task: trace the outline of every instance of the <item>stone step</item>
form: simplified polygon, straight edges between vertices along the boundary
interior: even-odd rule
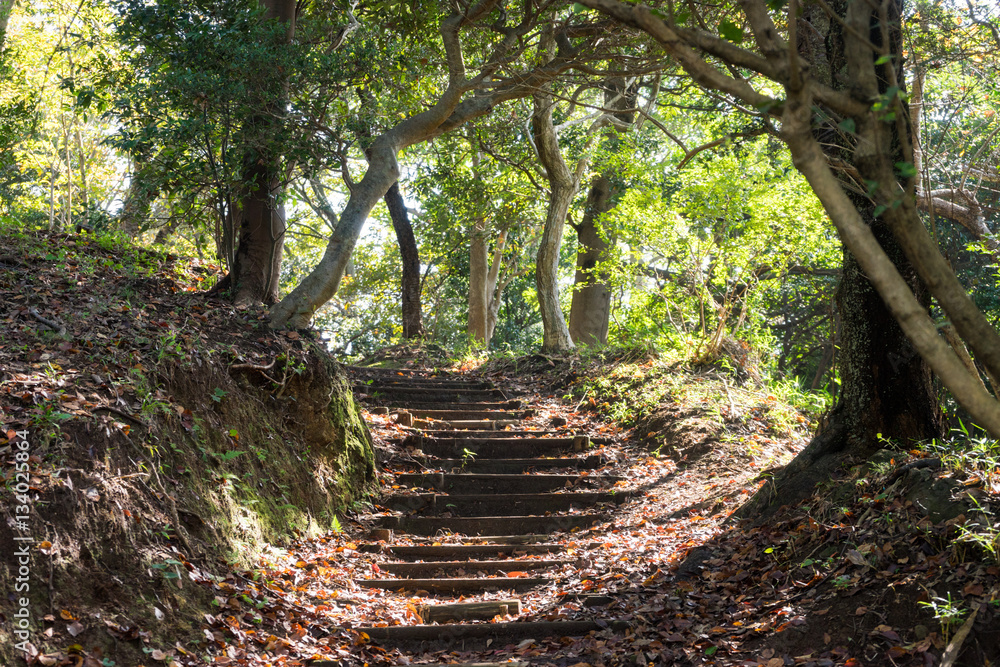
[[[547,516],[492,516],[470,517],[405,517],[393,516],[379,517],[378,526],[417,535],[436,535],[441,531],[465,535],[482,535],[500,533],[516,534],[569,532],[589,527],[594,524],[609,520],[610,514],[570,514]]]
[[[465,602],[449,604],[420,605],[416,607],[417,616],[425,623],[441,623],[474,620],[490,620],[498,616],[518,616],[521,612],[521,606],[520,601],[514,598],[481,602]]]
[[[455,456],[469,458],[523,458],[556,453],[562,451],[584,452],[590,448],[590,441],[587,435],[573,437],[555,438],[469,438],[465,439],[451,438],[427,438],[420,436],[408,436],[404,441],[404,446],[418,449],[427,454],[444,457]]]
[[[564,437],[575,436],[577,433],[567,430],[538,430],[534,431],[506,429],[500,430],[476,430],[466,429],[458,431],[451,429],[422,429],[411,433],[413,435],[421,435],[425,437],[438,438],[503,438],[528,437]],[[402,438],[392,440],[401,442]]]
[[[468,389],[433,387],[396,386],[392,387],[372,387],[362,384],[355,384],[352,389],[356,395],[362,395],[373,400],[384,402],[394,399],[410,398],[427,402],[452,402],[459,403],[466,402],[487,401],[491,399],[510,400],[502,391],[495,389]]]
[[[497,649],[504,645],[495,640],[513,641],[531,638],[541,640],[547,637],[556,638],[587,635],[591,632],[606,630],[621,634],[629,630],[630,624],[624,621],[581,620],[577,621],[515,621],[498,623],[422,625],[375,627],[357,627],[352,630],[363,632],[374,642],[383,643],[445,642],[449,649],[470,648],[459,644],[463,640],[492,639],[491,648]]]
[[[369,374],[375,376],[410,377],[431,377],[445,379],[452,377],[459,379],[463,379],[464,375],[452,375],[451,373],[433,370],[412,369],[381,366],[363,366],[351,364],[340,364],[341,368],[351,375],[358,374]]]
[[[525,407],[523,401],[515,399],[515,400],[495,402],[470,402],[457,404],[463,410],[475,410],[479,411],[500,410],[521,410]],[[418,400],[400,400],[391,404],[382,406],[390,412],[397,412],[402,410],[441,409],[445,404],[438,402],[429,402]]]
[[[522,419],[523,412],[519,411],[507,411],[466,409],[457,407],[450,409],[422,409],[390,410],[390,412],[407,412],[419,419],[429,419],[441,421],[514,421]]]
[[[413,419],[412,426],[420,430],[432,428],[436,429],[445,428],[453,430],[484,430],[501,431],[508,428],[516,427],[520,425],[520,419],[510,420],[497,420],[493,421],[485,420],[460,420],[440,421],[428,419]]]
[[[490,561],[470,560],[420,562],[394,562],[378,564],[381,570],[397,576],[407,578],[432,576],[440,572],[458,572],[462,571],[473,574],[505,574],[511,572],[545,569],[552,567],[568,564],[575,561],[562,559],[541,559],[529,560],[496,560]]]
[[[464,439],[473,438],[477,439],[516,438],[530,437],[547,438],[555,437],[570,438],[583,434],[569,430],[516,430],[509,428],[505,428],[494,430],[452,429],[423,428],[419,429],[411,429],[403,428],[409,434],[401,438],[391,438],[391,442],[401,444],[410,435],[434,438],[451,438]],[[613,444],[616,440],[610,437],[589,435],[591,444],[596,446]]]
[[[509,512],[521,515],[543,515],[549,512],[561,512],[605,503],[619,505],[631,496],[623,492],[564,492],[566,493],[479,494],[395,494],[384,499],[384,505],[393,510],[408,512],[421,512],[425,516],[429,513],[439,514],[448,513],[463,517],[497,516]]]
[[[560,552],[566,547],[562,545],[541,542],[537,543],[518,543],[512,541],[505,543],[481,544],[441,544],[388,546],[383,544],[367,543],[359,546],[360,550],[367,553],[385,553],[396,557],[423,561],[457,559],[507,558]]]
[[[549,539],[549,535],[540,533],[536,534],[528,533],[522,533],[514,535],[494,535],[454,536],[448,539],[457,544],[496,544],[500,545],[511,544],[529,544],[542,543]],[[439,542],[439,538],[435,537],[420,536],[416,536],[412,538],[415,543],[434,543]]]
[[[430,456],[417,456],[410,459],[392,460],[393,465],[398,468],[405,468],[421,464],[426,469],[430,468],[458,472],[490,474],[520,474],[540,470],[573,470],[593,470],[607,464],[603,457],[591,455],[586,457],[526,458],[457,458],[438,458]]]
[[[430,378],[403,378],[397,377],[396,379],[388,378],[373,378],[369,381],[357,382],[363,386],[375,388],[431,388],[465,390],[492,390],[497,388],[491,383],[482,381],[449,380]]]
[[[427,473],[402,473],[395,476],[395,484],[404,487],[434,489],[450,493],[530,493],[556,490],[571,487],[600,488],[610,486],[624,479],[618,476],[567,474],[471,474]]]
[[[530,663],[517,661],[510,661],[506,662],[490,662],[468,663],[409,663],[411,667],[530,667]],[[336,663],[337,667],[341,667],[341,663]],[[314,662],[309,665],[317,665]]]
[[[498,590],[525,590],[545,585],[551,582],[550,578],[534,577],[485,577],[481,578],[441,578],[419,579],[377,579],[353,580],[358,587],[382,589],[386,590],[425,591],[429,593],[437,593],[464,594]]]

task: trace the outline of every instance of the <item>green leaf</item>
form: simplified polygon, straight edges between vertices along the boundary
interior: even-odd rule
[[[736,43],[742,42],[744,34],[743,29],[727,19],[723,19],[719,26],[720,35],[729,41]]]
[[[675,25],[682,25],[686,23],[690,19],[691,13],[687,11],[681,11],[676,14],[674,19]]]
[[[854,119],[848,118],[842,121],[838,124],[838,128],[847,133],[853,134],[856,130],[856,124]]]
[[[708,647],[705,651],[705,655],[707,656],[711,656],[715,654],[717,652],[718,648],[717,646],[710,646],[712,647]]]
[[[874,209],[873,214],[874,218],[879,216],[886,211],[888,207],[884,205],[879,205]]]
[[[580,3],[573,3],[572,10],[574,14],[578,14],[583,12],[587,10],[588,8]]]
[[[767,0],[767,6],[773,11],[777,12],[781,11],[784,7],[787,0]]]
[[[908,162],[898,162],[894,165],[901,176],[908,178],[912,178],[917,176],[917,171],[914,165]]]
[[[889,55],[882,55],[875,61],[875,65],[880,65],[885,64],[891,61],[892,57]]]

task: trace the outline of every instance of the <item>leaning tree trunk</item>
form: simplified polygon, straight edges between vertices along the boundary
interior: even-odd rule
[[[421,338],[424,333],[422,322],[420,264],[417,243],[405,204],[397,181],[389,189],[383,197],[388,209],[397,240],[402,266],[401,289],[401,311],[403,335],[404,339]]]
[[[605,259],[609,245],[597,225],[598,218],[612,209],[615,202],[612,192],[612,181],[607,172],[593,177],[581,223],[575,227],[580,248],[577,256],[575,281],[570,314],[569,331],[574,343],[579,345],[602,346],[607,344],[610,318],[611,292],[605,275],[597,271],[597,263]]]
[[[494,10],[499,0],[482,0],[462,10],[456,5],[452,14],[441,22],[441,35],[448,67],[448,87],[431,107],[406,118],[376,138],[370,150],[369,167],[363,179],[354,187],[319,263],[308,276],[270,311],[271,326],[275,328],[302,327],[307,326],[317,309],[336,294],[358,238],[371,209],[399,177],[398,154],[405,148],[454,130],[471,120],[488,114],[503,101],[525,97],[540,89],[567,67],[576,51],[571,46],[553,60],[535,67],[531,71],[463,100],[464,95],[480,85],[477,79],[467,77],[460,37],[463,30]],[[489,61],[493,66],[503,62],[518,45],[525,34],[536,29],[531,8],[526,6],[526,19],[517,25],[501,29],[504,38],[499,40]]]
[[[767,506],[792,503],[811,494],[817,483],[827,478],[846,455],[862,460],[889,442],[902,446],[940,436],[941,422],[931,371],[853,254],[845,247],[842,279],[836,296],[842,329],[839,354],[841,390],[827,425],[789,465],[739,513],[747,517]],[[804,49],[814,62],[822,62],[815,72],[831,88],[842,90],[853,82],[866,81],[884,93],[890,84],[883,76],[875,81],[873,62],[850,52],[852,41],[857,41],[839,21],[827,19],[815,22],[827,33],[824,41],[811,33]],[[866,145],[865,129],[881,134],[882,159],[895,163],[905,161],[901,143],[910,139],[898,136],[898,126],[868,116],[857,125],[857,137],[825,128],[812,131],[830,162],[855,165],[862,178],[877,179],[876,173],[865,173],[871,147]],[[876,215],[876,203],[865,193],[859,193],[849,174],[838,172],[841,184],[858,214],[924,311],[929,308],[930,293],[914,270],[884,218]],[[900,53],[901,21],[898,12],[888,29],[890,53]],[[879,42],[878,9],[868,9],[871,35]],[[788,142],[800,170],[805,160],[799,141]],[[841,0],[834,5],[846,19],[850,4]],[[785,131],[791,136],[793,123],[789,122]]]
[[[244,147],[245,153],[242,180],[244,191],[238,206],[238,241],[234,264],[231,268],[231,294],[238,305],[257,303],[272,304],[278,301],[280,272],[286,226],[284,206],[281,202],[283,192],[283,180],[281,176],[281,159],[271,141],[283,114],[284,101],[287,96],[287,76],[279,68],[271,72],[262,73],[267,81],[263,85],[268,87],[274,96],[270,108],[253,121],[249,140],[256,145]],[[287,26],[283,40],[285,44],[294,37],[296,4],[295,0],[260,0],[268,19],[279,21]]]

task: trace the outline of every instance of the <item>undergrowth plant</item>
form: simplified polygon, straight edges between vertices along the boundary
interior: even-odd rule
[[[928,608],[934,613],[934,617],[940,623],[945,642],[949,642],[952,635],[953,628],[961,622],[969,610],[962,608],[962,600],[952,600],[951,593],[948,593],[946,598],[939,597],[935,597],[928,601],[919,601],[918,604]]]

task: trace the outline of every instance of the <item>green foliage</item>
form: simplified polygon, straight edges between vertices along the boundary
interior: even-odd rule
[[[361,63],[370,58],[365,41],[351,41],[345,50],[328,49],[336,13],[321,14],[299,23],[297,40],[287,44],[284,25],[264,19],[262,6],[255,0],[220,2],[209,0],[170,0],[152,5],[138,0],[122,0],[116,4],[120,17],[116,27],[118,36],[131,55],[128,68],[114,73],[116,89],[113,112],[121,127],[111,142],[134,158],[140,176],[151,190],[164,192],[188,225],[194,223],[194,240],[200,251],[210,238],[213,251],[231,259],[236,207],[246,186],[247,166],[279,157],[307,174],[341,164],[342,129],[338,122],[350,111],[339,94],[345,85],[363,75]],[[276,109],[282,99],[288,103],[288,110]]]
[[[732,335],[748,342],[755,350],[768,351],[778,348],[776,329],[792,318],[787,291],[805,280],[790,272],[835,268],[840,255],[818,202],[810,195],[782,152],[763,139],[742,149],[707,157],[681,171],[629,190],[615,209],[602,220],[605,237],[618,240],[609,263],[600,268],[609,273],[618,308],[611,327],[611,339],[620,344],[649,344],[677,349],[694,349],[696,356],[714,360],[724,340]],[[772,358],[779,362],[794,352],[783,350]]]

